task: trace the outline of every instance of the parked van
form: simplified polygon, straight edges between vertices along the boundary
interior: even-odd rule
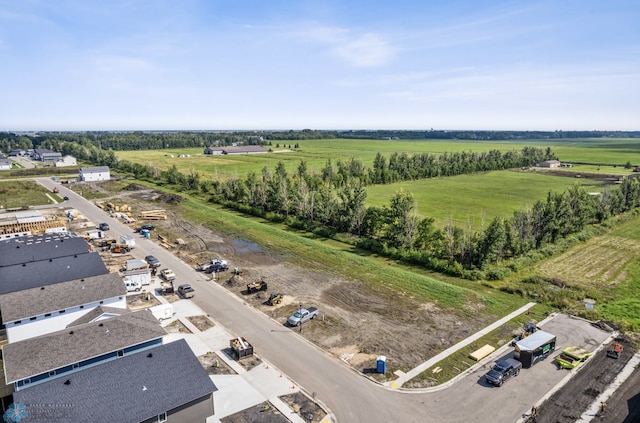
[[[140,280],[127,277],[124,278],[124,283],[127,290],[127,292],[137,292],[141,290],[142,289],[142,285],[140,281]]]

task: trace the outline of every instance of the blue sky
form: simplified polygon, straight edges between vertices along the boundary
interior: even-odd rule
[[[398,129],[640,130],[640,2],[633,0],[448,1],[302,0],[111,0],[0,0],[0,130],[263,129]]]

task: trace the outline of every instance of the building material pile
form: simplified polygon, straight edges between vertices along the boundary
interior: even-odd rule
[[[167,218],[166,210],[162,209],[157,209],[159,210],[142,211],[140,214],[140,218],[147,220],[166,220]]]

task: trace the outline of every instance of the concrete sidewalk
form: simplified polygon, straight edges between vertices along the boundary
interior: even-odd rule
[[[229,348],[229,340],[235,337],[230,334],[218,324],[202,332],[186,318],[192,316],[206,316],[206,313],[191,301],[182,299],[172,303],[174,310],[174,315],[171,319],[163,320],[161,324],[164,328],[177,320],[192,333],[188,334],[169,334],[164,337],[164,342],[170,342],[184,338],[196,356],[201,356],[214,351],[217,356],[236,372],[236,375],[211,375],[210,377],[219,390],[214,393],[214,408],[215,414],[207,419],[207,423],[218,423],[223,418],[267,401],[292,423],[306,423],[303,419],[286,404],[279,397],[290,394],[300,392],[300,388],[277,369],[266,361],[248,371],[236,361],[227,356],[223,350]],[[161,303],[168,303],[166,299],[161,296],[155,294],[154,283],[148,288]],[[324,418],[323,423],[330,423],[332,419],[328,416]]]
[[[405,383],[442,360],[453,353],[465,347],[490,332],[496,329],[517,316],[525,312],[535,305],[535,302],[530,302],[524,306],[486,327],[460,342],[450,347],[406,373],[399,371],[394,373],[400,377],[383,385],[395,388],[399,388]]]

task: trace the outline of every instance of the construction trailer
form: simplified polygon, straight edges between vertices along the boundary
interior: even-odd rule
[[[546,358],[555,350],[556,340],[556,336],[547,332],[539,330],[534,333],[515,343],[515,349],[514,358],[522,362],[524,368],[529,368],[538,362]]]

